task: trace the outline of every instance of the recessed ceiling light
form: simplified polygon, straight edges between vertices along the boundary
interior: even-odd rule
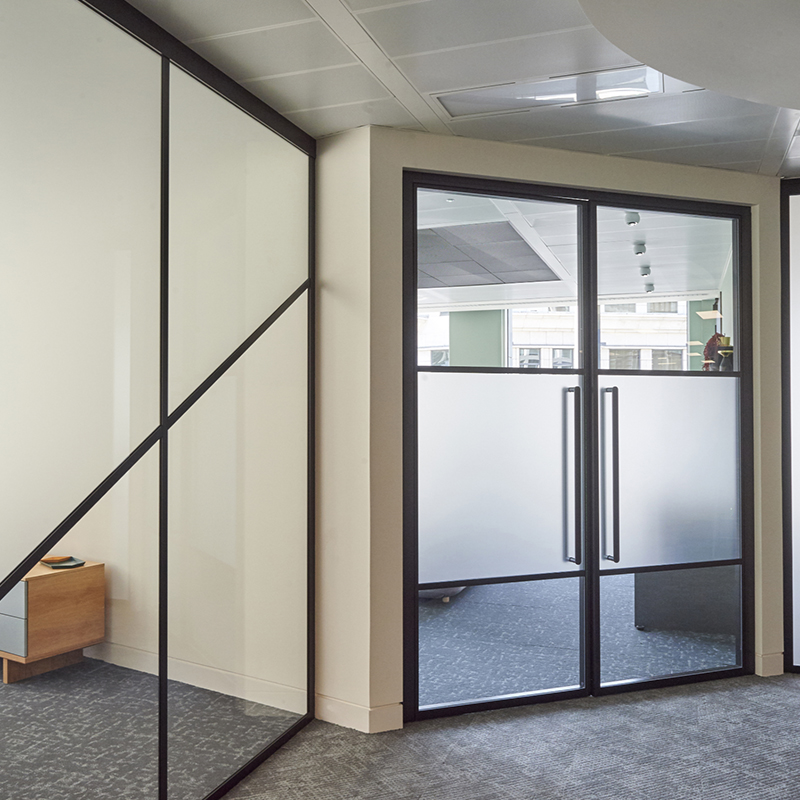
[[[640,276],[645,277],[651,274],[651,269],[649,265],[642,265],[640,268]]]
[[[644,287],[646,293],[650,293],[654,292],[654,284],[650,283],[646,283]]]
[[[635,212],[627,212],[625,215],[625,221],[628,226],[634,226],[638,225],[640,221],[640,217],[639,213]]]
[[[633,246],[633,251],[636,256],[643,256],[646,252],[646,246],[644,242],[635,242]]]
[[[711,310],[707,311],[698,311],[696,312],[698,316],[705,320],[717,319],[721,319],[722,315],[719,311],[715,310]]]
[[[591,102],[606,102],[636,97],[643,97],[656,93],[663,93],[663,75],[645,65],[601,72],[585,73],[542,81],[494,86],[443,93],[437,97],[451,117],[528,109],[551,105],[568,105]]]

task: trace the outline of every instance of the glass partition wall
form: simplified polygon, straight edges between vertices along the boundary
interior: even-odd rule
[[[115,4],[99,4],[110,19],[78,0],[39,0],[6,6],[2,13],[3,100],[2,273],[3,430],[0,571],[0,716],[3,732],[0,796],[14,800],[33,797],[217,798],[312,718],[311,592],[313,511],[313,336],[310,197],[314,142],[133,9],[113,24]],[[40,564],[45,556],[74,557],[79,566]]]
[[[749,487],[751,483],[748,276],[747,209],[407,173],[406,178],[406,539],[406,710],[409,718],[737,674],[751,670],[750,629]]]

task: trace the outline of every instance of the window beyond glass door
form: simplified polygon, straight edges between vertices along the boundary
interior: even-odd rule
[[[737,370],[735,285],[734,226],[730,219],[650,211],[632,211],[624,208],[598,207],[597,218],[599,337],[600,369],[706,372]]]
[[[535,369],[578,369],[578,211],[576,205],[493,196],[422,189],[418,191],[417,269],[418,301],[418,366],[480,367]]]

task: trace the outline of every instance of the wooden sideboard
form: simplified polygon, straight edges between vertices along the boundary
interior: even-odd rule
[[[102,642],[105,634],[105,588],[104,563],[86,561],[84,566],[71,569],[54,569],[38,564],[0,601],[0,656],[3,660],[3,683],[11,683],[83,660],[82,648]]]

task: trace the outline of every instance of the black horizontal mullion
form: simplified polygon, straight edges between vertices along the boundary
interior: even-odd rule
[[[461,373],[474,374],[551,374],[582,375],[584,370],[577,368],[530,368],[526,367],[518,368],[513,367],[453,366],[433,366],[421,365],[417,367],[419,372]]]
[[[601,567],[600,575],[619,575],[694,569],[708,568],[737,565],[741,566],[744,560],[741,558],[696,562],[687,562],[675,564],[669,564],[607,569]]]
[[[168,417],[167,425],[170,429],[260,338],[294,303],[309,288],[309,280],[307,279],[262,323],[181,403],[177,407]]]
[[[585,575],[585,570],[576,570],[572,571],[566,571],[495,577],[445,581],[439,582],[419,583],[419,590],[450,588],[454,587],[488,585],[556,579],[574,577],[581,577]]]

